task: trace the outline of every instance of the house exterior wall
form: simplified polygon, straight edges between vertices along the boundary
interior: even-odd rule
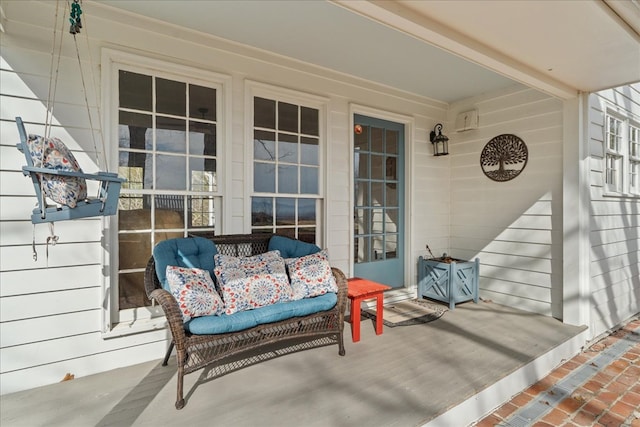
[[[598,92],[589,96],[589,115],[588,113],[590,176],[590,231],[589,235],[590,257],[590,326],[592,335],[596,337],[610,330],[640,311],[640,196],[620,196],[610,195],[605,187],[605,139],[607,114],[613,114],[620,118],[630,120],[636,127],[640,126],[640,83],[630,85]]]
[[[480,296],[484,299],[561,319],[562,299],[562,175],[563,105],[561,101],[529,88],[514,88],[500,93],[486,95],[452,104],[448,113],[451,167],[451,256],[464,259],[480,258]],[[500,134],[513,134],[521,138],[528,147],[529,158],[524,170],[514,179],[504,182],[496,182],[485,176],[480,165],[480,155],[486,143]],[[478,129],[454,133],[455,120],[458,113],[477,109],[479,117]]]
[[[36,202],[30,180],[22,175],[23,155],[14,147],[19,138],[13,118],[21,115],[29,132],[43,134],[53,33],[54,2],[10,2],[3,4],[6,17],[1,43],[0,156],[0,390],[2,394],[60,381],[68,373],[83,376],[162,357],[168,344],[168,331],[155,325],[145,329],[123,324],[116,334],[109,327],[113,281],[110,266],[115,220],[96,218],[56,223],[55,230],[61,241],[54,247],[43,244],[50,232],[45,224],[35,227],[38,260],[32,260],[32,226],[28,218]],[[227,76],[226,98],[223,150],[224,180],[222,233],[247,233],[251,183],[247,181],[247,169],[251,164],[249,148],[252,141],[246,118],[248,81],[287,91],[295,91],[326,99],[326,145],[324,153],[324,227],[321,244],[329,249],[332,264],[350,273],[352,261],[351,221],[351,116],[354,112],[375,114],[383,118],[400,118],[407,123],[406,141],[407,177],[415,177],[408,185],[407,199],[419,200],[408,214],[407,230],[413,230],[414,240],[408,238],[408,261],[422,255],[427,234],[436,247],[448,249],[448,168],[432,156],[427,131],[446,117],[446,104],[430,100],[216,38],[122,14],[93,3],[84,10],[84,28],[78,38],[83,68],[93,71],[93,78],[85,76],[86,91],[95,126],[110,112],[101,111],[105,90],[100,81],[110,64],[100,63],[105,48]],[[67,38],[62,51],[55,108],[52,136],[60,137],[72,149],[86,173],[104,169],[104,163],[97,165],[96,158],[109,160],[110,170],[116,170],[116,140],[108,137],[105,150],[93,146],[76,52]],[[407,261],[407,277],[416,277],[414,262]],[[409,286],[415,286],[415,279],[407,279]],[[105,136],[115,134],[106,128]],[[70,38],[65,29],[63,37]]]

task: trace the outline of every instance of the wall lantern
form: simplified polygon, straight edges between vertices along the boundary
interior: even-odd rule
[[[435,125],[434,130],[430,132],[430,141],[432,142],[434,150],[434,156],[439,156],[448,155],[448,142],[449,138],[442,133],[443,124],[439,123]]]

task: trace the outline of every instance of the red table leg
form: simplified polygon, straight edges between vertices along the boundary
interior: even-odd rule
[[[383,295],[381,291],[376,297],[376,334],[379,335],[383,333]]]
[[[360,331],[361,309],[361,298],[354,298],[352,301],[350,317],[351,317],[352,335],[352,341],[357,343],[360,339]]]

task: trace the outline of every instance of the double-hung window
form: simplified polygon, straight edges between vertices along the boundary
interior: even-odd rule
[[[604,174],[605,184],[605,190],[608,195],[633,196],[640,195],[640,125],[628,118],[608,113],[606,117],[605,130],[605,154]]]
[[[320,242],[322,194],[321,148],[323,144],[323,124],[322,105],[294,100],[282,100],[277,95],[261,96],[257,95],[252,97],[253,119],[252,125],[253,147],[252,153],[253,189],[251,200],[251,232],[256,233],[276,233],[309,242]]]
[[[112,257],[114,278],[111,283],[111,323],[133,322],[163,315],[157,306],[152,308],[144,289],[144,273],[154,245],[165,239],[195,235],[213,235],[220,229],[222,197],[220,150],[222,83],[214,78],[208,80],[206,74],[174,66],[172,72],[162,71],[172,66],[151,66],[143,60],[139,63],[127,56],[124,64],[114,63],[111,73],[110,86],[114,88],[111,102],[112,141],[117,139],[118,174],[127,179],[122,188],[118,207],[117,230],[113,233],[117,258]]]

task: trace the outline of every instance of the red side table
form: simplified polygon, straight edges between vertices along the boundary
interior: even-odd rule
[[[367,279],[355,277],[348,279],[348,297],[351,302],[350,318],[352,330],[352,341],[357,343],[360,339],[360,325],[361,303],[364,300],[376,298],[376,334],[379,335],[383,333],[383,292],[392,288],[386,285],[380,284]]]

